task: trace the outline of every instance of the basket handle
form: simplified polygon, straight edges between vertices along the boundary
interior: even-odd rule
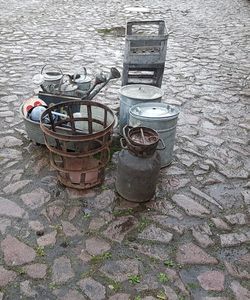
[[[120,138],[120,142],[122,149],[127,150],[128,149],[127,146],[124,145],[124,142],[126,142],[125,138]]]
[[[127,27],[126,34],[129,35],[133,35],[133,26],[136,25],[158,25],[158,35],[164,35],[165,33],[165,21],[161,20],[147,20],[143,21],[143,20],[141,21],[128,21],[127,23]]]

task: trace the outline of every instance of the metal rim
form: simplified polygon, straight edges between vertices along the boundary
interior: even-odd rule
[[[151,101],[155,99],[157,99],[163,97],[164,93],[163,90],[157,87],[145,84],[129,84],[122,87],[121,86],[120,93],[121,95],[128,98],[133,99],[147,101]],[[125,94],[124,91],[130,87],[140,87],[151,88],[153,90],[157,91],[159,94],[159,96],[151,99],[143,99],[140,97],[131,97]]]

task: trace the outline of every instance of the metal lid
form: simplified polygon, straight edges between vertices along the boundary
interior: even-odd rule
[[[130,84],[132,85],[127,85],[122,87],[120,93],[121,91],[121,95],[122,95],[129,98],[135,99],[148,100],[152,100],[160,98],[163,96],[163,92],[160,88],[153,86],[142,84]]]
[[[59,72],[54,72],[50,71],[52,72],[47,72],[43,74],[44,80],[48,81],[59,80],[64,76]]]
[[[180,110],[176,107],[168,104],[162,103],[146,103],[144,104],[138,104],[133,106],[130,110],[131,113],[137,116],[139,116],[147,118],[166,118],[178,115]]]

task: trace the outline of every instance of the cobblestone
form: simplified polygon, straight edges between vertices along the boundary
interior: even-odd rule
[[[249,299],[249,214],[250,210],[248,142],[249,128],[249,97],[250,93],[249,62],[249,1],[229,0],[225,1],[207,0],[202,3],[198,0],[184,1],[157,0],[125,1],[110,0],[93,2],[76,0],[72,1],[58,0],[0,1],[0,123],[1,127],[0,140],[0,247],[1,267],[0,282],[5,276],[4,287],[0,293],[0,299],[103,299],[133,299],[137,296],[144,300],[151,300],[163,297],[173,299]],[[127,203],[116,194],[114,184],[116,173],[117,154],[113,155],[112,161],[107,167],[103,186],[84,191],[79,191],[63,187],[57,181],[56,173],[50,166],[47,148],[30,143],[18,107],[27,98],[38,92],[38,86],[32,82],[33,76],[39,73],[46,63],[60,66],[64,72],[77,72],[82,66],[86,67],[90,76],[94,76],[98,69],[109,72],[110,67],[115,66],[121,71],[124,51],[124,33],[128,19],[164,19],[170,32],[162,88],[164,95],[162,102],[176,104],[180,109],[172,164],[161,171],[155,199],[143,205]],[[94,99],[118,111],[121,80],[109,83]],[[215,271],[225,275],[224,290],[219,291],[205,290],[197,281],[197,276]],[[159,273],[164,273],[169,280],[165,283],[159,282]],[[11,280],[6,282],[11,271]],[[132,284],[133,280],[141,283]]]

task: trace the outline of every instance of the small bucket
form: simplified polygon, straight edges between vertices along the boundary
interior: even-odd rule
[[[161,167],[165,167],[169,165],[172,161],[173,151],[175,140],[176,129],[179,112],[179,110],[177,107],[164,103],[142,103],[133,106],[129,112],[129,124],[134,127],[142,126],[151,128],[157,131],[160,137],[163,141],[165,145],[165,149],[159,152],[161,159]]]

